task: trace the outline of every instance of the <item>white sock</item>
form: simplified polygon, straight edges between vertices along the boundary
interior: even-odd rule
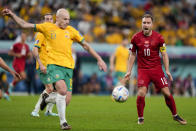
[[[44,100],[48,103],[51,103],[56,104],[56,102],[57,92],[53,92],[51,93],[50,93],[48,98],[45,99],[47,100]]]
[[[42,100],[42,94],[41,94],[35,106],[35,109],[33,111],[38,113],[40,109],[40,105]]]
[[[52,103],[48,103],[46,108],[46,112],[48,112],[52,113],[52,111],[54,104]]]
[[[59,116],[60,120],[60,125],[61,125],[65,122],[67,122],[65,117],[66,107],[66,101],[65,100],[66,96],[61,95],[58,93],[57,92],[56,104]]]

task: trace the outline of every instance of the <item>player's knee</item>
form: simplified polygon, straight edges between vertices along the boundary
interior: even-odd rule
[[[168,87],[166,87],[162,89],[162,92],[165,97],[170,97],[171,94]]]
[[[146,94],[146,90],[144,89],[139,89],[138,92],[138,96],[140,96],[144,97]]]
[[[49,93],[53,92],[53,88],[52,85],[46,85],[46,89],[47,93]]]
[[[64,96],[65,94],[66,96],[67,90],[63,88],[60,88],[60,90],[59,88],[57,92],[62,95]]]

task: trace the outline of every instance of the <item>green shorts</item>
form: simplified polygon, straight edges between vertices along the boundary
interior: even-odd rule
[[[42,73],[40,69],[37,69],[37,72],[41,81],[44,83],[42,84],[48,84],[46,83],[47,79],[48,77],[49,79],[49,74],[48,73],[46,74]]]
[[[115,73],[116,78],[121,79],[125,76],[126,73],[124,72],[119,72],[119,71]]]
[[[52,65],[48,65],[47,68],[47,74],[39,73],[40,77],[40,78],[44,84],[49,84],[54,83],[60,80],[64,80],[66,84],[67,88],[68,91],[72,91],[72,83],[73,69],[68,68],[64,67],[51,64]],[[39,71],[40,73],[40,70]]]

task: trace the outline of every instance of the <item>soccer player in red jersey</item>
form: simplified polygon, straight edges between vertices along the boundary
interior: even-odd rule
[[[145,14],[142,19],[142,31],[134,35],[131,41],[130,49],[131,51],[129,59],[128,70],[124,78],[124,80],[126,80],[130,79],[131,71],[137,55],[138,68],[138,87],[137,102],[136,100],[137,105],[138,119],[138,124],[143,124],[144,120],[143,113],[145,105],[145,98],[148,88],[149,83],[152,82],[155,84],[156,88],[157,91],[161,91],[165,97],[165,101],[171,112],[173,116],[173,119],[184,125],[188,123],[177,114],[176,107],[174,99],[169,90],[167,80],[162,69],[161,60],[159,56],[159,52],[161,52],[166,73],[170,81],[174,81],[173,80],[172,76],[169,70],[169,61],[168,56],[166,52],[166,46],[163,37],[158,33],[152,30],[153,21],[153,17],[149,14]],[[137,50],[137,54],[136,53]]]
[[[16,84],[17,83],[21,80],[22,80],[26,79],[25,66],[25,62],[27,58],[31,55],[30,53],[29,46],[25,43],[26,39],[26,34],[22,33],[21,36],[21,42],[17,43],[16,43],[12,46],[10,52],[9,50],[8,55],[13,56],[14,56],[13,65],[14,70],[18,73],[20,74],[21,78],[22,79],[18,79],[16,77],[10,85],[10,92],[12,89]]]

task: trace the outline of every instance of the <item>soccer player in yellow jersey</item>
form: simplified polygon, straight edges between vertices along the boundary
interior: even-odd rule
[[[74,65],[74,61],[72,57],[72,53],[71,46],[73,42],[73,41],[77,42],[87,51],[94,57],[97,59],[97,63],[101,71],[102,70],[107,71],[107,66],[100,56],[93,50],[79,33],[78,31],[71,26],[69,26],[70,17],[69,13],[66,9],[60,8],[62,9],[57,10],[56,17],[56,23],[54,24],[50,23],[36,24],[32,24],[25,21],[20,18],[11,11],[12,10],[7,9],[3,9],[2,14],[5,15],[10,16],[20,27],[28,29],[34,29],[34,30],[42,33],[46,39],[46,48],[48,52],[47,69],[47,73],[51,74],[50,75],[46,80],[47,83],[55,83],[55,88],[57,89],[57,93],[56,104],[60,120],[61,129],[63,130],[67,130],[71,129],[71,126],[67,124],[66,117],[65,119],[65,114],[66,104],[70,102],[71,98],[72,90],[72,77]],[[65,99],[66,97],[66,101],[65,103]]]
[[[44,83],[44,79],[47,78],[47,74],[41,72],[45,72],[47,64],[46,63],[47,57],[46,42],[43,34],[39,32],[38,32],[35,37],[35,43],[33,49],[33,54],[36,59],[39,55],[40,61],[38,59],[36,62],[36,68],[38,73],[41,80],[44,84],[46,89],[43,92],[40,96],[40,97],[37,103],[36,104],[35,108],[31,113],[31,115],[35,117],[39,117],[39,113],[40,105],[42,101],[42,97],[47,96],[49,97],[49,94],[53,91],[53,87],[52,84],[46,84]],[[47,116],[58,116],[58,114],[52,112],[52,109],[54,105],[53,103],[48,103],[45,114]],[[44,16],[44,22],[49,22],[53,23],[53,15],[49,13],[45,15]]]
[[[121,45],[116,48],[115,52],[111,55],[110,60],[110,70],[111,72],[115,71],[115,76],[119,79],[117,80],[121,80],[124,76],[125,75],[127,70],[127,66],[129,55],[129,51],[126,47],[128,44],[129,43],[127,39],[123,40]]]

